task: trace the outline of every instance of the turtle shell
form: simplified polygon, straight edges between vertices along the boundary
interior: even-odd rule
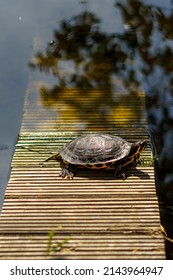
[[[80,136],[68,143],[60,149],[60,155],[62,159],[66,162],[76,165],[86,165],[103,164],[107,163],[116,162],[122,159],[128,155],[131,149],[131,144],[125,140],[119,137],[107,134],[88,134],[86,135]]]

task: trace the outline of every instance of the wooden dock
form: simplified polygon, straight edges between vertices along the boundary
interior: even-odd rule
[[[11,175],[5,195],[5,200],[0,220],[0,259],[80,259],[111,259],[115,260],[122,259],[165,259],[164,242],[160,229],[160,221],[157,196],[156,196],[153,166],[128,167],[127,172],[127,180],[115,179],[112,172],[83,170],[78,172],[74,180],[62,180],[58,175],[60,168],[58,162],[45,162],[49,152],[56,153],[58,148],[80,134],[79,130],[80,122],[76,126],[73,117],[67,118],[67,122],[59,123],[57,128],[55,107],[53,113],[41,105],[37,94],[28,91],[26,95],[25,112],[20,134],[13,159]],[[131,114],[131,124],[122,114],[120,118],[112,121],[113,123],[117,122],[115,130],[111,130],[111,122],[106,127],[96,119],[91,122],[93,131],[97,130],[116,134],[116,132],[129,141],[133,141],[147,137],[145,129],[140,127],[140,123]],[[151,152],[149,148],[142,154],[146,158],[151,158]],[[145,118],[142,111],[142,125]],[[132,100],[131,104],[140,106]],[[119,123],[121,129],[117,128]]]

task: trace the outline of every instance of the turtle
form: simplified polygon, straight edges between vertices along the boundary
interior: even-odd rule
[[[107,170],[115,170],[115,177],[122,176],[125,180],[125,174],[123,171],[123,167],[133,162],[137,163],[140,161],[139,154],[145,149],[147,145],[147,141],[145,140],[138,141],[134,143],[131,143],[120,137],[115,135],[99,133],[92,133],[79,136],[62,147],[60,148],[59,153],[50,157],[45,161],[54,160],[60,161],[61,171],[59,175],[63,178],[69,179],[73,179],[75,173],[77,168],[85,168],[98,170],[102,169]]]

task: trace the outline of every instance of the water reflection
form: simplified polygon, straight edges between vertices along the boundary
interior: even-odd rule
[[[172,39],[173,39],[171,28],[173,20],[173,5],[171,5],[169,10],[164,9],[154,6],[145,4],[141,1],[128,1],[128,5],[119,4],[124,21],[129,23],[137,37],[138,44],[134,47],[135,51],[138,55],[140,62],[139,69],[142,76],[141,81],[144,86],[146,92],[148,115],[151,139],[152,139],[153,149],[158,160],[155,161],[156,179],[160,205],[162,223],[168,235],[168,237],[173,238],[173,228],[172,224],[173,214],[173,135],[173,98],[172,100],[173,89],[172,85],[173,81],[173,52],[172,47],[173,43]],[[168,258],[173,258],[172,248],[172,242],[166,243]]]
[[[63,20],[54,32],[54,38],[47,46],[45,52],[38,52],[30,63],[31,67],[56,77],[57,83],[52,87],[43,84],[40,88],[41,99],[44,105],[50,108],[57,104],[58,112],[57,128],[60,119],[64,124],[71,117],[73,124],[80,123],[83,130],[92,129],[93,118],[103,126],[97,126],[99,130],[103,128],[119,128],[115,120],[122,115],[127,127],[132,127],[131,119],[135,119],[137,123],[143,124],[143,116],[142,107],[135,107],[130,98],[138,99],[142,98],[141,88],[145,88],[149,127],[149,134],[151,138],[155,159],[156,181],[160,205],[162,224],[165,228],[169,238],[173,238],[173,154],[173,103],[172,99],[173,89],[173,53],[172,49],[173,39],[172,31],[173,15],[173,4],[169,4],[169,9],[163,8],[141,0],[128,0],[115,3],[114,8],[119,9],[123,20],[124,32],[106,32],[101,29],[101,18],[88,9],[67,20]],[[167,249],[168,258],[173,258],[172,242],[167,242]],[[121,90],[125,90],[128,95],[118,94]],[[97,112],[95,109],[97,103]]]
[[[95,126],[94,129],[115,128],[117,117],[122,118],[130,124],[132,119],[140,121],[143,116],[141,112],[141,106],[135,107],[133,103],[129,104],[126,100],[127,96],[122,94],[117,95],[117,91],[124,89],[124,85],[128,85],[129,95],[132,95],[134,99],[141,99],[141,88],[139,91],[139,83],[133,80],[133,72],[128,55],[122,45],[123,38],[118,34],[113,33],[109,34],[102,31],[100,25],[101,19],[95,14],[89,11],[85,11],[67,20],[61,21],[59,28],[54,31],[54,38],[48,45],[44,53],[39,51],[34,57],[30,65],[32,68],[36,68],[52,75],[57,78],[57,84],[51,88],[45,85],[40,86],[41,100],[46,107],[55,107],[55,103],[58,109],[57,128],[59,121],[65,124],[69,122],[69,116],[71,116],[74,124],[79,123],[81,129],[93,129],[93,120],[103,125]]]

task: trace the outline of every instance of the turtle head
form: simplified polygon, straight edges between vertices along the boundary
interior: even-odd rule
[[[140,140],[142,141],[138,141],[132,144],[132,149],[135,149],[137,154],[141,153],[144,149],[145,151],[145,149],[147,146],[147,141],[145,140]]]

